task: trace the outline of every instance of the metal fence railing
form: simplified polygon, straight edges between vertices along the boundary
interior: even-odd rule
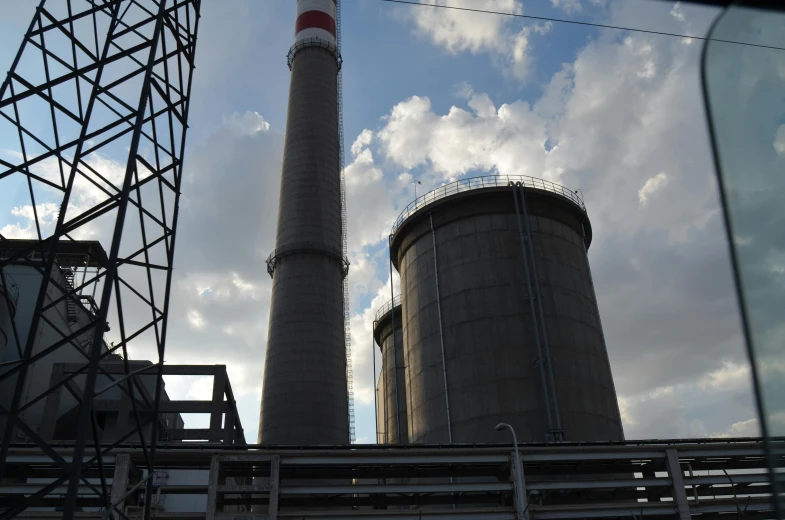
[[[386,314],[393,308],[401,304],[401,295],[396,295],[393,299],[386,302],[382,307],[378,309],[375,315],[374,321],[377,322]]]
[[[559,184],[543,179],[521,175],[495,175],[466,178],[441,186],[417,198],[406,206],[394,222],[392,229],[393,235],[403,222],[412,214],[423,207],[435,201],[461,192],[484,188],[508,186],[510,182],[522,182],[525,186],[555,193],[563,196],[574,203],[585,212],[586,208],[582,198],[578,193]]]

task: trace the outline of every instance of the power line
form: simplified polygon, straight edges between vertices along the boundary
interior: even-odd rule
[[[379,0],[383,2],[402,4],[425,7],[429,7],[479,13],[490,14],[535,20],[594,27],[644,33],[658,35],[691,39],[705,41],[709,40],[719,42],[785,51],[785,48],[760,44],[694,36],[666,32],[609,25],[603,24],[555,18],[527,15],[507,12],[495,11],[453,6],[424,3],[411,0]]]

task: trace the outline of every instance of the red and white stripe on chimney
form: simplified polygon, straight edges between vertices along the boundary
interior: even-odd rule
[[[295,33],[295,44],[305,39],[314,38],[318,38],[334,45],[336,44],[336,0],[297,0],[297,13]]]

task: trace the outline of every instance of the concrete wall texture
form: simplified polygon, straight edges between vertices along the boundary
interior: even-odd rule
[[[411,443],[444,443],[448,440],[430,215],[434,220],[452,434],[452,442],[507,442],[508,434],[493,430],[498,422],[508,422],[515,428],[520,441],[544,442],[548,428],[514,203],[511,188],[487,188],[461,193],[436,201],[409,217],[393,237],[393,257],[402,279],[404,342],[407,356],[406,389],[409,405],[408,426]],[[544,312],[565,441],[623,440],[621,421],[587,257],[591,233],[588,217],[579,207],[560,195],[527,188],[526,192]]]
[[[292,67],[279,208],[276,249],[279,255],[274,273],[260,419],[259,442],[269,444],[349,444],[349,430],[343,312],[341,249],[341,213],[337,81],[338,66],[333,52],[320,47],[307,47],[297,51]]]
[[[385,443],[390,444],[408,444],[408,419],[406,390],[405,359],[403,340],[402,317],[401,307],[399,304],[379,319],[374,328],[374,337],[381,350],[382,356],[382,367],[381,378],[385,383],[381,386],[384,390],[379,396],[384,400],[378,408],[384,418],[384,425],[383,430],[388,433]],[[395,332],[394,336],[395,350],[393,350],[393,316]],[[398,427],[400,423],[400,435]],[[398,411],[396,418],[396,407]]]

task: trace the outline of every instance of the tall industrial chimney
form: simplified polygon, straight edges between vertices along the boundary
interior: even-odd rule
[[[339,139],[338,74],[341,62],[336,40],[336,0],[297,0],[296,40],[288,55],[291,78],[279,206],[276,248],[266,262],[273,281],[258,441],[265,444],[349,444],[349,424],[342,282],[348,266],[342,253],[342,232]]]

